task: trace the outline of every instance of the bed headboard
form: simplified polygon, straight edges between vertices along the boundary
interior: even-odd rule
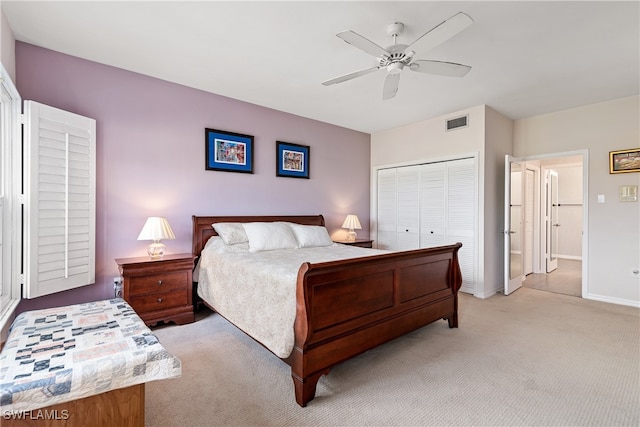
[[[192,254],[199,257],[201,252],[209,238],[218,234],[213,229],[212,224],[220,222],[273,222],[280,221],[291,222],[306,225],[312,225],[325,226],[323,215],[308,215],[286,216],[198,216],[192,215]]]

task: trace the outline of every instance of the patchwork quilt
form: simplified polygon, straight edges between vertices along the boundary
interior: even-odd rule
[[[130,306],[122,298],[95,302],[26,312],[17,316],[11,327],[9,336],[0,356],[0,408],[2,412],[39,409],[55,404],[76,400],[105,392],[155,380],[181,377],[181,361],[167,351]]]

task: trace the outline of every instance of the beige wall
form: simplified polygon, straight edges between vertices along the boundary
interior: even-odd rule
[[[512,154],[513,134],[514,122],[491,108],[486,107],[485,142],[484,205],[484,245],[483,249],[485,258],[484,266],[485,270],[484,276],[485,282],[483,289],[484,294],[478,296],[490,296],[503,289],[504,281],[504,236],[505,154]]]
[[[392,129],[371,134],[371,166],[394,165],[413,162],[417,160],[430,160],[458,155],[466,155],[481,151],[484,143],[484,105],[470,109]],[[447,132],[445,128],[446,120],[458,117],[465,114],[469,114],[468,127]]]
[[[588,229],[588,250],[587,280],[588,294],[582,297],[635,306],[640,306],[640,277],[634,276],[632,271],[640,268],[640,202],[618,202],[618,187],[624,185],[640,185],[640,173],[609,174],[608,156],[610,151],[640,147],[640,97],[634,96],[559,112],[529,118],[516,121],[514,129],[514,155],[523,157],[581,150],[588,150],[588,189],[587,211]],[[598,195],[605,195],[605,203],[597,203]]]
[[[16,83],[15,66],[15,39],[12,31],[3,11],[0,8],[0,61],[11,77],[14,83]]]

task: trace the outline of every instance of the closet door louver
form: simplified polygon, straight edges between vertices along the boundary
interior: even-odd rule
[[[26,298],[33,298],[89,284],[95,283],[95,175],[96,155],[95,120],[26,100],[25,105],[25,186],[24,273],[25,279],[24,294]]]

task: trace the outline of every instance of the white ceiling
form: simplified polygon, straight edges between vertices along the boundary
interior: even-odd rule
[[[190,2],[146,1],[142,2],[50,1],[42,2],[2,0],[1,4],[17,40],[267,107],[361,131],[371,133],[485,104],[510,118],[517,119],[638,94],[640,83],[640,1],[593,1],[579,2],[523,1],[471,2],[436,1],[383,2],[375,1],[331,2],[210,1]],[[386,33],[387,25],[397,20],[405,24],[405,31],[397,43],[409,44],[440,22],[462,10],[475,20],[470,27],[429,52],[417,52],[416,58],[458,62],[474,67],[469,74],[461,79],[403,71],[397,97],[382,101],[383,70],[343,83],[326,87],[321,82],[346,73],[377,65],[374,58],[340,40],[335,34],[348,28],[387,48],[393,41]]]

